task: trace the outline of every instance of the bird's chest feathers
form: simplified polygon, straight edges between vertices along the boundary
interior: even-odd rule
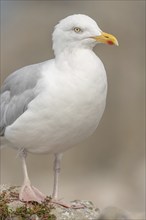
[[[74,115],[76,120],[80,117],[85,118],[92,115],[96,115],[98,111],[100,112],[105,105],[106,93],[107,88],[106,77],[105,71],[101,61],[95,62],[89,62],[88,65],[83,65],[83,61],[78,58],[78,63],[75,58],[72,62],[69,59],[68,62],[64,61],[64,64],[59,68],[51,72],[55,74],[50,74],[44,73],[44,77],[42,81],[43,92],[41,94],[41,102],[38,104],[42,106],[41,107],[43,113],[43,117],[55,117],[59,118],[63,116],[67,118],[72,118],[72,120]]]
[[[92,52],[94,51],[82,50],[77,51],[70,54],[65,54],[66,60],[64,57],[60,59],[57,63],[58,70],[53,72],[57,73],[54,76],[54,86],[55,84],[57,90],[59,90],[58,94],[60,94],[66,99],[70,98],[68,99],[71,101],[75,101],[76,104],[78,102],[82,104],[91,102],[90,103],[90,105],[93,100],[96,102],[94,99],[98,98],[99,101],[99,96],[105,95],[107,87],[107,84],[106,73],[103,65],[99,58]]]

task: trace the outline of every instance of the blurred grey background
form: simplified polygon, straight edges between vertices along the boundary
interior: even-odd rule
[[[145,1],[124,1],[120,0],[116,1],[75,1],[1,1],[1,79],[2,81],[11,73],[17,69],[27,65],[44,61],[53,57],[51,37],[54,25],[61,19],[69,15],[79,13],[86,14],[95,19],[102,30],[115,35],[119,41],[120,47],[109,46],[101,44],[95,48],[95,52],[102,60],[106,68],[109,85],[106,110],[98,128],[91,138],[70,150],[65,153],[62,163],[62,171],[60,181],[60,197],[67,201],[75,199],[84,199],[93,201],[97,207],[102,208],[111,205],[115,205],[133,211],[140,212],[144,210],[144,184],[145,180],[144,176],[145,170],[144,162],[145,144],[144,122],[145,114],[144,110],[145,82]],[[52,191],[53,174],[52,169],[53,156],[47,155],[34,155],[30,154],[27,160],[29,172],[32,182],[36,186],[45,193],[50,195]],[[23,179],[20,159],[16,157],[17,153],[13,150],[4,148],[1,152],[1,184],[20,185]]]

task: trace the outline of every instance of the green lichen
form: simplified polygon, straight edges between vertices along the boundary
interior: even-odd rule
[[[7,204],[8,201],[6,196],[6,192],[4,190],[0,195],[0,220],[2,220],[6,218],[8,215],[9,217],[9,212]]]
[[[41,203],[42,204],[33,201],[29,202],[23,202],[23,205],[20,207],[15,208],[17,209],[13,209],[9,207],[9,203],[16,201],[19,201],[19,194],[16,192],[12,190],[15,188],[10,188],[7,190],[5,190],[0,193],[0,220],[11,219],[13,219],[13,217],[17,217],[17,219],[24,220],[34,219],[32,217],[33,215],[38,217],[42,220],[56,220],[56,218],[54,214],[51,214],[52,209],[54,209],[53,205],[49,202],[51,202],[51,198],[50,197],[46,197],[45,201]]]

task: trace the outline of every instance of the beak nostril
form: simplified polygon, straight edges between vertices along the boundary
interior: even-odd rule
[[[107,36],[105,36],[105,38],[110,38]]]

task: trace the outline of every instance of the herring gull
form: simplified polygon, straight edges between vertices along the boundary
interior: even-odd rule
[[[27,152],[34,153],[45,153],[54,154],[55,158],[54,163],[54,183],[52,196],[55,202],[58,197],[58,182],[60,170],[60,164],[63,152],[79,143],[91,135],[97,127],[104,111],[106,102],[107,88],[107,83],[106,72],[102,62],[92,50],[97,43],[101,43],[118,45],[118,41],[113,35],[105,33],[100,29],[95,21],[87,15],[78,14],[66,17],[56,25],[52,36],[55,58],[44,62],[27,66],[16,71],[7,77],[4,82],[1,89],[1,111],[0,132],[7,144],[18,151],[22,160],[24,177],[24,182],[20,191],[20,200],[27,201],[35,201],[40,202],[44,200],[45,196],[36,188],[31,183],[27,171],[26,160]]]

